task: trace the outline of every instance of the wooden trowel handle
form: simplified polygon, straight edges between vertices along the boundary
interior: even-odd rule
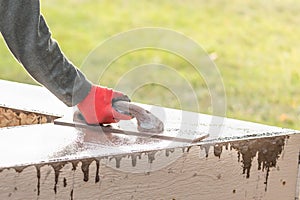
[[[164,129],[164,125],[162,121],[155,116],[150,112],[138,106],[125,101],[117,101],[113,103],[113,108],[117,111],[124,114],[128,114],[128,113],[133,116],[137,119],[138,126],[138,130],[142,132],[161,133]]]

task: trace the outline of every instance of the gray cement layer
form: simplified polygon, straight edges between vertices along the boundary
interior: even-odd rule
[[[166,149],[189,147],[195,145],[213,144],[231,141],[287,135],[298,133],[298,131],[243,121],[189,112],[156,106],[141,104],[137,104],[150,111],[162,120],[165,125],[165,130],[162,135],[173,137],[193,139],[208,135],[208,137],[202,141],[196,143],[192,143],[169,141],[144,137],[117,134],[113,133],[103,133],[101,128],[85,129],[78,127],[69,127],[51,124],[33,125],[5,128],[0,129],[0,152],[6,152],[0,154],[0,167],[5,168],[9,167],[36,164],[43,162],[54,162],[58,160],[79,159],[94,157],[116,156],[121,155]],[[34,112],[52,114],[56,116],[61,116],[70,121],[72,121],[75,108],[68,108],[63,104],[43,87],[28,85],[5,81],[0,81],[2,93],[2,97],[0,101],[0,106],[2,106]],[[131,131],[137,131],[137,124],[135,119],[128,121],[121,121],[116,124],[112,124],[113,128]]]
[[[0,129],[0,176],[1,180],[0,189],[0,199],[130,199],[196,199],[202,198],[249,199],[291,199],[295,197],[298,166],[298,158],[300,141],[298,131],[243,121],[207,115],[148,105],[138,104],[158,116],[165,124],[165,134],[173,137],[196,138],[202,135],[209,135],[206,139],[195,143],[178,142],[128,135],[112,133],[105,133],[95,130],[49,124],[14,127]],[[0,106],[57,116],[71,118],[75,108],[68,108],[45,89],[41,87],[15,83],[4,81],[0,81],[2,95],[0,102]],[[122,121],[112,126],[116,128],[136,131],[136,120],[128,121]]]

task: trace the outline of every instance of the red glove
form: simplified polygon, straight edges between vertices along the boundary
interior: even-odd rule
[[[84,100],[77,105],[86,122],[89,124],[110,123],[114,123],[119,121],[120,120],[127,120],[132,119],[132,116],[124,114],[122,114],[116,111],[112,106],[112,101],[116,101],[121,100],[126,101],[130,101],[130,99],[125,95],[120,92],[115,91],[111,89],[102,87],[95,85],[93,85],[90,92]]]

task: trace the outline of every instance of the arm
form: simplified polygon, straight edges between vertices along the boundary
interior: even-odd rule
[[[68,106],[72,106],[77,104],[85,98],[91,89],[91,84],[85,77],[62,53],[56,41],[51,38],[51,34],[43,17],[40,13],[40,4],[39,0],[0,0],[0,5],[1,9],[0,16],[0,30],[9,48],[16,58],[26,69],[34,79],[43,85]]]
[[[39,0],[0,0],[0,30],[9,48],[18,61],[22,64],[33,78],[43,85],[68,106],[72,106],[77,105],[87,122],[91,124],[116,122],[121,119],[131,119],[132,117],[127,115],[118,113],[112,106],[112,101],[129,101],[129,98],[123,94],[110,89],[94,85],[88,81],[84,75],[64,56],[56,41],[51,38],[51,34],[47,25],[43,17],[40,13],[40,4]]]

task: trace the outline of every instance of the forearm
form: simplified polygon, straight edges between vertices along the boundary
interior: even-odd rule
[[[56,41],[51,38],[51,34],[44,19],[40,14],[40,5],[39,0],[0,0],[0,5],[1,9],[0,16],[0,30],[9,48],[17,59],[26,69],[32,77],[47,88],[62,101],[69,106],[76,105],[86,97],[90,90],[91,84],[85,77],[62,53]]]

